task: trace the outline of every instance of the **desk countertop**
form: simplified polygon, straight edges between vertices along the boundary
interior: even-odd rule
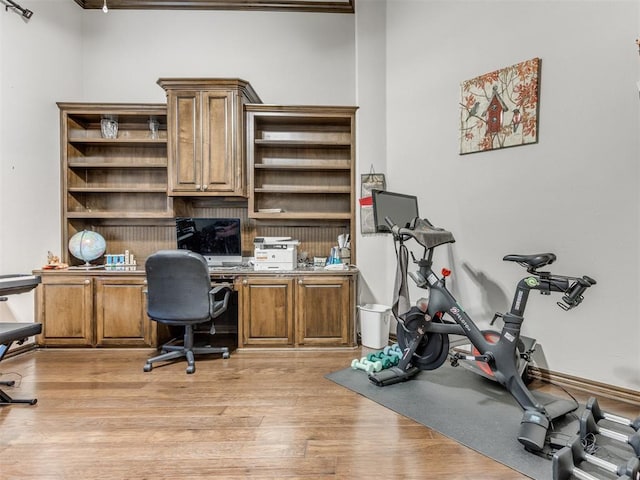
[[[264,275],[280,275],[284,276],[299,275],[307,275],[311,274],[316,275],[356,275],[359,271],[356,266],[351,266],[343,270],[329,270],[322,267],[300,267],[294,270],[256,270],[252,267],[246,267],[216,267],[210,268],[210,272],[212,275],[225,274],[238,275],[236,276],[247,275],[255,276]]]
[[[238,267],[214,267],[209,269],[210,275],[216,277],[232,278],[242,276],[289,276],[312,275],[344,275],[351,276],[359,274],[358,267],[352,266],[345,270],[328,270],[322,267],[303,267],[292,270],[254,270],[253,267],[243,266]],[[89,269],[79,268],[73,268],[54,270],[37,270],[32,273],[39,275],[81,275],[96,276],[129,275],[142,276],[146,273],[141,265],[135,268],[130,267],[114,268],[93,268]]]

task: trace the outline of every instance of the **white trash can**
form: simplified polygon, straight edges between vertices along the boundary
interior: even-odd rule
[[[381,349],[388,345],[389,339],[389,332],[391,311],[391,307],[385,305],[375,304],[366,304],[358,307],[359,311],[361,338],[362,345],[374,349]]]

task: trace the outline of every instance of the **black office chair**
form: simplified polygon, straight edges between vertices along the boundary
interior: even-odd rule
[[[184,339],[182,343],[175,339],[162,346],[160,355],[148,359],[144,367],[145,372],[152,371],[153,363],[186,357],[188,364],[186,371],[189,375],[195,372],[195,363],[194,354],[221,353],[224,358],[229,358],[229,351],[228,347],[194,346],[194,326],[212,322],[209,334],[215,334],[214,319],[221,315],[227,308],[231,290],[226,286],[217,286],[212,289],[208,266],[205,259],[199,254],[186,250],[161,250],[150,256],[146,261],[145,267],[147,280],[147,314],[154,321],[171,326],[184,326]],[[216,295],[224,297],[220,300],[216,300]]]

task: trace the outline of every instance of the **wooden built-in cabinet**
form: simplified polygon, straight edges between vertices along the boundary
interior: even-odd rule
[[[37,287],[37,318],[44,326],[38,342],[45,346],[157,346],[159,327],[146,316],[144,288],[144,262],[154,251],[176,247],[175,216],[241,218],[244,256],[252,256],[254,237],[291,237],[299,240],[298,254],[327,257],[339,235],[351,234],[351,258],[355,259],[355,107],[264,105],[249,83],[240,79],[164,78],[157,81],[166,92],[168,104],[59,103],[61,126],[61,199],[62,261],[78,268],[83,262],[70,256],[67,246],[72,235],[85,229],[99,232],[107,242],[107,254],[131,253],[137,258],[138,271],[116,271],[72,269],[65,271],[42,271],[42,284]],[[354,346],[357,268],[342,272],[314,271],[309,267],[288,272],[241,271],[231,276],[238,294],[238,347],[264,347]],[[104,117],[117,121],[117,135],[107,135],[100,126]]]
[[[352,272],[346,275],[307,274],[299,275],[247,275],[236,280],[236,287],[240,293],[239,347],[306,347],[321,346],[342,347],[355,345],[353,330],[354,308],[354,300],[356,277]]]
[[[40,345],[87,346],[94,345],[93,324],[93,288],[91,279],[83,275],[57,275],[53,276],[41,275],[41,283],[36,289],[36,318],[43,326],[41,335],[36,339]]]
[[[169,194],[175,196],[246,196],[246,172],[245,161],[243,107],[248,102],[260,102],[260,99],[248,82],[238,79],[160,78],[157,83],[166,91],[169,114],[168,119],[169,145]]]
[[[294,344],[294,279],[290,277],[247,277],[236,279],[236,287],[239,291],[241,300],[239,311],[239,345],[244,346],[288,346]]]
[[[36,311],[38,320],[43,324],[43,330],[37,341],[41,346],[117,346],[148,347],[157,345],[156,324],[146,316],[145,275],[124,274],[86,273],[70,271],[62,272],[39,271],[42,281],[36,290]]]
[[[353,318],[353,299],[352,276],[300,276],[296,281],[296,313],[295,317],[296,333],[296,344],[310,346],[345,346],[354,345],[352,316]]]
[[[146,281],[144,277],[136,276],[116,275],[118,276],[97,276],[94,280],[95,304],[95,345],[100,346],[155,346],[156,340],[157,323],[150,320],[146,313]]]
[[[62,251],[60,257],[67,263],[75,265],[83,262],[70,256],[66,247],[71,236],[81,230],[93,230],[101,234],[107,241],[109,253],[122,253],[129,249],[141,262],[154,251],[172,246],[174,234],[172,223],[174,216],[172,198],[167,195],[167,151],[166,106],[161,104],[104,104],[58,103],[61,119],[61,155]],[[101,120],[107,116],[117,121],[118,128],[116,138],[104,138],[101,128]],[[157,132],[153,133],[150,128],[150,121],[157,122]]]

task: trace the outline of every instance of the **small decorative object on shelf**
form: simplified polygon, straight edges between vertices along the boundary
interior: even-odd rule
[[[130,250],[125,250],[124,254],[107,254],[106,257],[105,268],[109,270],[135,270],[137,266],[137,262],[133,254],[128,251]]]
[[[61,262],[59,256],[54,255],[51,251],[48,251],[47,260],[47,264],[42,268],[45,270],[53,270],[64,269],[68,268],[68,264]]]
[[[150,133],[150,137],[153,139],[158,139],[159,137],[159,127],[160,125],[158,120],[153,116],[151,116],[148,122]]]
[[[118,121],[116,115],[102,115],[101,122],[101,133],[103,138],[109,139],[113,139],[117,138],[118,130]]]

